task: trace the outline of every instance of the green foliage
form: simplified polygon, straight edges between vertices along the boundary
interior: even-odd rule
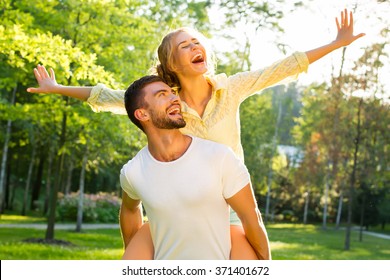
[[[113,194],[105,193],[100,193],[96,194],[84,194],[83,203],[83,222],[104,223],[118,223],[119,211],[121,200]],[[75,222],[77,219],[77,213],[79,197],[79,193],[72,193],[68,195],[61,195],[58,201],[57,214],[58,220],[63,222],[65,221],[69,222],[70,221]]]
[[[222,0],[220,6],[224,8],[223,10],[227,19],[227,24],[234,25],[238,22],[243,21],[246,23],[252,23],[257,24],[257,28],[275,28],[281,29],[278,22],[283,15],[282,10],[277,5],[281,3],[277,3],[266,1],[259,1],[247,0],[243,1],[233,0]]]
[[[328,207],[329,215],[333,220],[337,213],[337,203],[341,195],[345,195],[351,188],[355,189],[353,198],[355,223],[359,223],[362,216],[366,225],[376,225],[381,219],[379,208],[379,197],[388,191],[388,170],[386,162],[389,155],[388,148],[389,131],[386,124],[390,122],[389,105],[386,101],[386,94],[383,87],[377,80],[382,64],[377,60],[387,58],[384,45],[374,44],[355,63],[353,70],[349,73],[344,73],[338,77],[333,78],[331,85],[313,85],[304,92],[302,100],[303,105],[301,117],[297,119],[297,125],[294,131],[295,140],[305,149],[305,157],[295,176],[295,184],[302,186],[313,196],[317,199],[322,195],[324,184],[329,183],[330,187],[329,200],[335,202]],[[353,157],[356,143],[358,148],[355,185],[351,185],[351,176],[353,165]],[[356,113],[360,110],[360,114]]]
[[[269,169],[270,160],[271,160],[273,146],[268,144],[271,143],[274,130],[275,114],[272,110],[271,97],[269,94],[264,93],[264,94],[251,97],[246,100],[242,103],[240,108],[241,130],[241,138],[244,151],[245,163],[251,175],[252,181],[256,194],[260,194],[265,195],[265,184]]]

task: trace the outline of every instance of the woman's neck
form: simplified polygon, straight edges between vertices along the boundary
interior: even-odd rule
[[[180,77],[181,89],[179,93],[182,100],[187,103],[187,105],[193,109],[198,112],[199,116],[202,117],[204,113],[206,107],[208,103],[211,98],[212,90],[211,86],[203,75],[199,75],[201,76],[186,78]]]

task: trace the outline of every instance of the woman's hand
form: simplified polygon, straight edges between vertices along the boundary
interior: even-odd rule
[[[349,12],[349,18],[348,16],[348,12],[346,8],[345,10],[341,12],[340,22],[336,16],[336,21],[337,29],[338,31],[337,36],[334,42],[336,43],[338,47],[342,47],[347,46],[359,38],[365,35],[364,33],[361,33],[357,35],[353,35],[353,24],[354,26],[353,16],[352,12]]]
[[[38,66],[34,69],[34,74],[39,85],[39,87],[37,88],[28,88],[27,91],[31,93],[57,93],[59,86],[56,81],[54,71],[51,67],[49,70],[50,72],[50,76],[49,74],[44,66],[40,65],[36,65]]]

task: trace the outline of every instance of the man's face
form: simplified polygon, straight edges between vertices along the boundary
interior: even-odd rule
[[[162,82],[154,82],[144,87],[145,96],[145,100],[147,104],[147,108],[144,109],[149,113],[150,119],[152,123],[156,128],[165,129],[175,129],[184,127],[186,124],[181,112],[181,106],[180,99],[175,93],[169,86]]]

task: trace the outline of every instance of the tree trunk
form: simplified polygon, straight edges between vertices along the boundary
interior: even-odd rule
[[[86,151],[85,154],[83,156],[82,163],[82,167],[80,176],[79,189],[79,199],[78,204],[77,219],[76,232],[81,232],[82,225],[83,211],[84,190],[85,180],[85,173],[88,156]]]
[[[361,210],[360,221],[359,239],[360,242],[364,241],[363,240],[363,231],[364,223],[365,207],[365,203],[366,197],[365,199],[365,195],[363,192],[363,198]]]
[[[11,182],[11,174],[12,154],[12,149],[9,149],[8,153],[8,157],[6,170],[5,187],[5,196],[3,200],[3,209],[8,210],[13,210],[12,207],[11,199],[13,187],[13,185]]]
[[[272,164],[270,164],[271,166],[268,175],[268,181],[267,188],[266,201],[265,218],[265,223],[267,223],[270,215],[270,211],[271,193],[272,175]]]
[[[24,196],[22,208],[21,215],[24,216],[26,215],[26,211],[28,207],[28,196],[30,189],[32,174],[33,169],[35,161],[36,147],[36,145],[33,140],[31,144],[32,144],[32,151],[31,158],[28,170],[28,172],[25,189],[24,194]]]
[[[353,163],[353,167],[351,175],[349,192],[348,197],[348,214],[346,231],[345,244],[344,249],[349,251],[350,247],[350,238],[351,234],[352,218],[352,203],[354,192],[354,188],[356,180],[357,158],[358,153],[359,149],[359,144],[361,135],[360,122],[361,107],[362,105],[363,99],[360,99],[358,109],[358,114],[357,112],[358,117],[357,128],[357,135],[354,142],[355,146]]]
[[[303,223],[306,224],[307,224],[308,207],[309,203],[309,195],[310,195],[309,191],[305,193],[305,203],[304,210]]]
[[[1,164],[0,173],[0,214],[3,213],[4,209],[4,198],[5,178],[7,162],[8,151],[9,147],[9,143],[11,135],[12,127],[12,120],[8,120],[7,123],[3,148]],[[15,85],[14,89],[13,90],[11,100],[11,104],[13,105],[15,104],[16,94],[17,89],[18,85]]]
[[[340,194],[338,206],[336,221],[336,229],[339,229],[341,217],[343,201],[343,193],[341,190]]]
[[[55,179],[54,187],[51,194],[48,222],[47,227],[45,238],[47,240],[54,240],[54,231],[57,201],[58,197],[58,191],[61,183],[62,177],[62,172],[64,161],[65,154],[66,153],[62,152],[58,161]],[[66,134],[67,116],[66,112],[63,112],[62,124],[59,149],[61,151],[65,144],[66,138]],[[69,101],[68,97],[64,97],[67,106]]]
[[[329,187],[329,174],[327,174],[325,180],[325,198],[323,212],[323,222],[322,227],[323,229],[327,229],[327,211],[328,205]]]
[[[9,202],[9,206],[10,204],[9,210],[14,210],[14,203],[16,195],[17,183],[18,182],[14,182],[14,183],[11,183],[10,192],[10,198],[8,204]],[[12,165],[17,166],[21,166],[21,162],[20,157],[17,157],[16,162]],[[16,170],[15,174],[19,175]],[[12,180],[10,181],[12,182]],[[16,179],[15,181],[17,181]]]
[[[48,159],[48,166],[46,180],[46,189],[44,202],[43,209],[43,214],[46,216],[48,214],[49,202],[51,186],[51,180],[52,166],[54,154],[54,146],[50,144]]]
[[[71,192],[71,188],[72,174],[74,167],[73,156],[71,155],[69,159],[69,164],[67,172],[67,178],[65,186],[65,192],[64,190],[65,195],[67,195]]]
[[[36,205],[36,202],[39,200],[40,192],[42,184],[43,171],[44,167],[45,159],[46,154],[42,152],[39,157],[39,161],[38,166],[37,173],[36,177],[35,182],[33,185],[32,193],[31,197],[30,210],[34,210]],[[44,151],[43,146],[40,146],[40,149]]]

